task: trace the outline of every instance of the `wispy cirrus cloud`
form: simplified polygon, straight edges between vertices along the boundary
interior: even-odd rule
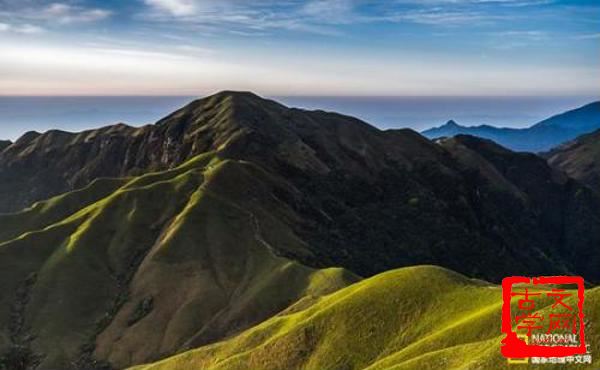
[[[600,7],[588,0],[194,0],[0,0],[0,75],[11,76],[12,82],[2,81],[4,90],[27,92],[141,93],[187,93],[202,90],[230,88],[276,93],[425,94],[567,93],[597,91],[598,71],[597,51],[600,28]],[[23,34],[40,32],[45,34],[24,38]],[[322,35],[341,37],[335,40],[325,39]]]
[[[324,3],[343,2],[349,2],[345,0],[317,0],[308,2],[295,0],[281,2],[270,0],[258,0],[251,3],[239,0],[204,1],[196,0],[143,0],[149,8],[140,14],[141,19],[166,23],[174,22],[194,28],[204,27],[206,29],[224,29],[231,33],[242,35],[254,35],[266,30],[280,29],[309,32],[320,34],[332,34],[336,32],[330,26],[329,17],[324,15],[319,6],[324,7]],[[339,16],[339,12],[333,12]]]
[[[45,30],[41,27],[29,24],[24,24],[16,25],[5,23],[0,23],[0,32],[11,32],[19,34],[34,34],[43,33]]]
[[[4,25],[0,29],[2,31],[23,34],[38,34],[44,32],[48,29],[68,25],[91,23],[103,20],[108,18],[114,13],[109,10],[61,2],[42,3],[30,0],[17,1],[7,0],[0,2],[0,23]]]
[[[149,10],[141,14],[145,19],[159,21],[177,21],[193,25],[206,25],[226,28],[230,31],[243,33],[250,30],[282,29],[327,34],[337,34],[336,26],[342,26],[351,24],[396,23],[407,23],[443,26],[469,25],[473,26],[490,24],[515,18],[515,14],[508,16],[503,13],[498,13],[494,7],[500,6],[523,7],[548,3],[555,0],[397,0],[393,2],[378,3],[366,0],[289,0],[285,1],[261,0],[250,2],[237,0],[144,0]]]
[[[431,5],[494,5],[513,7],[520,7],[544,5],[554,3],[558,0],[397,0],[396,3],[410,4]]]
[[[300,10],[300,15],[305,15],[315,20],[322,21],[326,23],[351,23],[362,19],[364,20],[363,16],[356,12],[356,9],[360,2],[352,0],[314,0],[306,3]]]
[[[504,31],[500,31],[491,33],[492,38],[491,46],[493,49],[506,50],[529,47],[536,44],[544,43],[550,40],[551,36],[548,32],[540,30],[508,30]]]
[[[589,34],[582,34],[574,36],[574,39],[581,40],[591,40],[600,39],[600,33],[593,33]]]
[[[410,11],[400,12],[386,17],[385,20],[396,22],[409,22],[428,25],[449,26],[466,25],[470,25],[474,26],[484,24],[489,24],[506,19],[506,15],[490,14],[484,12],[469,10],[453,10],[441,8],[431,8],[427,9],[419,9]]]
[[[100,21],[111,16],[112,12],[108,10],[96,8],[88,8],[62,3],[53,3],[35,12],[29,12],[25,14],[26,18],[48,21],[53,21],[62,24],[83,23]]]

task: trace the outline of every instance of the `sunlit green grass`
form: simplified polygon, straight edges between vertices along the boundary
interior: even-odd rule
[[[319,299],[315,304],[301,311],[275,317],[229,340],[182,354],[151,365],[136,367],[135,370],[213,369],[471,369],[495,369],[507,367],[506,360],[500,355],[501,287],[472,280],[439,267],[421,266],[400,269],[384,273],[358,283]],[[600,310],[600,291],[596,288],[587,292],[586,313],[590,322],[597,323]],[[596,353],[600,352],[598,329],[592,325],[588,330],[587,338]],[[511,365],[510,369],[529,368],[523,365]],[[545,368],[560,368],[560,365],[545,365]]]
[[[257,167],[246,162],[219,159],[214,153],[206,153],[170,170],[124,179],[101,179],[82,189],[38,203],[22,212],[0,216],[3,225],[0,240],[0,286],[6,294],[0,295],[0,357],[11,349],[10,331],[15,295],[27,278],[35,273],[36,279],[30,291],[24,312],[25,334],[32,335],[31,348],[36,353],[43,354],[42,368],[65,368],[80,355],[83,347],[92,345],[96,357],[109,360],[118,367],[140,362],[139,358],[161,358],[198,343],[234,334],[285,309],[299,310],[320,297],[358,280],[353,274],[338,268],[316,270],[275,254],[272,245],[302,254],[307,253],[303,244],[282,220],[293,216],[293,212],[281,206],[271,195],[278,181]],[[149,297],[153,297],[153,309],[130,325],[131,318],[139,303]]]

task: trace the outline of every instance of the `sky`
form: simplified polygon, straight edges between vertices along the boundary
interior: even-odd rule
[[[265,95],[400,96],[600,96],[600,0],[398,0],[380,1],[358,0],[66,0],[0,0],[0,95],[200,95],[222,90],[250,90]]]

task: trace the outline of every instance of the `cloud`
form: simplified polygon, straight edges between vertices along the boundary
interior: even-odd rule
[[[600,39],[600,33],[595,33],[591,34],[582,34],[574,36],[575,39],[580,40],[591,40]]]
[[[368,0],[311,0],[307,1],[295,0],[278,1],[272,0],[256,0],[251,2],[239,0],[144,0],[149,8],[143,15],[144,19],[165,22],[173,22],[180,25],[212,27],[215,31],[222,30],[235,34],[244,34],[275,29],[280,29],[328,35],[341,35],[340,27],[351,24],[383,23],[413,23],[440,26],[468,25],[473,26],[486,25],[501,21],[514,19],[517,15],[511,12],[510,17],[504,12],[498,12],[497,6],[522,6],[546,3],[553,0],[400,0],[380,3]]]
[[[179,45],[175,46],[176,49],[182,52],[187,53],[193,55],[201,55],[199,56],[211,55],[215,53],[215,50],[209,48],[201,47],[195,45],[181,44],[183,45]]]
[[[431,8],[429,9],[421,9],[403,12],[388,16],[384,18],[389,21],[396,22],[406,21],[416,23],[430,25],[450,26],[463,25],[480,25],[484,23],[492,23],[497,21],[506,19],[506,16],[469,10],[448,10],[444,8]]]
[[[20,3],[14,2],[0,3],[4,7],[0,12],[0,21],[4,26],[0,30],[26,34],[36,34],[57,26],[64,25],[87,23],[91,23],[106,19],[113,14],[110,10],[95,8],[90,8],[79,5],[72,5],[65,3],[54,2],[49,4],[43,5],[32,1],[24,0]]]
[[[493,49],[506,50],[531,47],[532,45],[546,42],[550,39],[550,35],[548,32],[539,30],[505,30],[507,31],[494,32],[490,34],[493,38],[491,46]]]
[[[193,15],[197,10],[197,5],[195,1],[191,0],[145,0],[145,3],[154,8],[160,11],[165,11],[169,13],[174,16],[186,16]]]
[[[313,19],[327,23],[349,23],[357,20],[357,14],[355,13],[355,9],[357,2],[352,0],[311,0],[301,10],[301,14],[305,15]]]
[[[75,6],[63,3],[52,3],[35,14],[28,15],[34,19],[38,19],[48,21],[54,21],[61,24],[96,22],[108,18],[113,12],[104,9],[92,8],[84,8],[79,6]]]
[[[27,34],[35,34],[42,33],[46,30],[44,28],[34,25],[28,24],[24,24],[14,28],[14,31],[18,33]]]
[[[435,5],[451,5],[455,6],[474,5],[497,5],[511,7],[520,7],[544,5],[557,2],[555,0],[397,0],[396,3],[407,4],[426,5],[430,6]]]
[[[22,24],[17,26],[5,23],[0,23],[0,32],[10,32],[24,34],[37,34],[46,31],[41,27],[29,24]]]
[[[446,59],[433,61],[408,56],[400,60],[382,60],[377,56],[359,55],[340,62],[339,58],[325,56],[315,59],[313,55],[289,56],[283,59],[246,56],[242,58],[215,55],[211,56],[191,55],[186,51],[175,51],[158,48],[150,50],[136,48],[84,47],[70,44],[66,45],[11,43],[0,40],[0,70],[5,78],[0,79],[0,89],[16,94],[118,94],[163,94],[185,95],[226,89],[255,90],[269,95],[314,94],[316,85],[320,94],[407,95],[446,94],[450,95],[555,94],[564,93],[585,94],[596,91],[600,71],[595,67],[559,66],[542,66],[536,63],[483,64],[467,60],[454,61]]]
[[[571,27],[585,17],[590,17],[588,8],[575,11],[570,7],[524,8],[527,4],[542,2],[530,0],[393,0],[386,2],[367,0],[139,0],[122,7],[123,1],[79,0],[0,0],[0,72],[2,89],[14,93],[65,93],[115,94],[126,93],[184,94],[217,89],[251,89],[277,94],[296,93],[315,94],[315,85],[320,94],[483,94],[556,93],[596,91],[599,72],[595,60],[565,64],[551,47],[538,49],[533,60],[528,53],[490,53],[484,62],[480,55],[494,47],[511,48],[539,42],[549,46],[570,40],[579,47],[591,47],[591,43],[575,42],[575,38],[597,40],[600,36],[592,27],[598,22]],[[52,46],[61,36],[38,40],[34,37],[14,37],[9,46],[5,32],[36,33],[35,27],[65,33],[64,44]],[[109,9],[120,15],[104,27],[107,31],[82,34],[80,46],[68,33],[111,16]],[[338,43],[311,35],[289,35],[290,32],[348,36]],[[127,25],[129,32],[124,36],[116,22]],[[445,35],[444,39],[429,37],[434,35]],[[11,1],[15,6],[3,5]]]
[[[336,31],[332,29],[322,17],[317,17],[317,8],[311,7],[305,8],[306,2],[298,0],[279,1],[269,0],[256,0],[251,3],[240,0],[222,0],[218,1],[210,0],[144,0],[148,7],[147,11],[140,14],[141,18],[148,21],[161,22],[170,26],[179,27],[186,27],[193,30],[225,31],[232,34],[245,35],[260,35],[269,30],[281,29],[322,34],[336,34]],[[340,2],[344,0],[323,0],[318,3]]]
[[[494,36],[501,38],[509,38],[534,41],[539,41],[547,39],[549,38],[548,32],[539,30],[508,30],[506,31],[502,31],[493,33],[493,37]]]

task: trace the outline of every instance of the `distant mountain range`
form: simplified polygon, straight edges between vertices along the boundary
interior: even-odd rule
[[[495,368],[500,359],[481,352],[498,333],[498,287],[437,267],[424,267],[387,271],[416,264],[435,264],[478,279],[498,282],[507,275],[578,274],[591,283],[600,282],[600,195],[550,165],[539,155],[514,152],[486,139],[463,135],[432,141],[411,130],[380,130],[355,118],[333,113],[292,109],[248,92],[224,92],[194,101],[152,125],[136,128],[121,124],[78,133],[55,131],[27,134],[0,150],[0,210],[0,219],[0,369],[122,369],[200,348],[148,369],[213,369],[364,368],[381,360],[376,368],[399,364],[430,352],[432,357],[420,360],[411,369],[443,368],[448,358],[461,362],[459,337],[482,345],[460,348],[483,368]],[[435,312],[448,314],[443,331],[430,326]],[[473,302],[472,313],[458,313],[464,302]],[[410,331],[406,324],[418,319],[421,330]],[[589,296],[591,308],[599,307],[595,292]],[[452,347],[450,358],[438,353]],[[407,347],[414,338],[420,344],[412,349]],[[461,324],[475,320],[475,329]],[[592,329],[585,335],[600,338]]]
[[[563,143],[574,139],[580,135],[600,129],[600,102],[594,102],[581,107],[552,117],[542,121],[528,128],[521,129],[505,128],[499,128],[487,125],[475,126],[470,127],[462,126],[451,120],[442,126],[422,131],[423,135],[430,138],[450,137],[459,134],[466,134],[490,139],[505,147],[518,151],[539,152],[547,151]]]

